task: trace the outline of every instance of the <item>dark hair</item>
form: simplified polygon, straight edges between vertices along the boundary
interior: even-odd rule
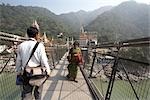
[[[75,45],[79,46],[79,42],[77,41],[76,41],[72,44]]]
[[[28,36],[34,38],[36,35],[36,33],[37,35],[39,31],[38,30],[36,27],[32,27],[32,26],[28,28],[27,31]]]

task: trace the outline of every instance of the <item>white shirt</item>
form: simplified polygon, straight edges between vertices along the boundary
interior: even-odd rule
[[[16,66],[16,70],[17,72],[21,72],[24,68],[29,58],[34,47],[37,42],[34,38],[30,38],[30,40],[29,41],[25,41],[19,45],[18,44],[17,53]],[[39,43],[39,44],[31,58],[28,63],[27,66],[32,67],[36,67],[40,65],[47,68],[47,72],[50,73],[50,68],[48,62],[48,60],[46,54],[44,45],[41,43]]]

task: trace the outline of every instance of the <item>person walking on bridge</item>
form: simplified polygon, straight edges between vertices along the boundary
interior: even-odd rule
[[[73,48],[71,48],[69,52],[68,57],[67,57],[69,62],[68,69],[68,73],[67,78],[72,81],[78,82],[76,79],[78,68],[79,64],[82,64],[83,63],[81,49],[79,48],[79,44],[76,40],[73,44]]]
[[[37,28],[30,26],[27,30],[27,34],[29,38],[29,40],[22,42],[19,46],[18,44],[17,51],[16,67],[17,75],[18,75],[22,74],[25,69],[32,69],[31,71],[33,75],[33,71],[34,71],[33,68],[38,68],[39,66],[45,68],[48,75],[50,74],[50,67],[48,63],[48,60],[46,54],[44,45],[41,43],[39,43],[37,41],[39,38],[39,32]],[[41,100],[41,98],[42,86],[33,85],[28,82],[30,81],[25,81],[27,82],[22,85],[23,88],[21,98],[22,96],[22,100],[32,100],[34,96],[34,98],[36,100]],[[31,55],[32,53],[30,52],[33,52],[33,49],[37,43],[39,44],[37,46],[32,56]],[[40,79],[39,81],[41,81]],[[33,92],[33,96],[32,94]],[[30,57],[31,56],[31,59]]]

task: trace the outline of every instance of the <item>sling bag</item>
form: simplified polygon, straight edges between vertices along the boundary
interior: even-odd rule
[[[30,67],[27,67],[29,61],[34,53],[36,49],[39,44],[39,42],[37,42],[34,47],[28,60],[25,66],[23,71],[23,75],[17,75],[16,84],[17,85],[23,85],[28,84],[31,79],[40,79],[45,77],[46,76],[47,76],[46,68],[44,67],[36,66],[38,67],[32,67],[34,68]]]

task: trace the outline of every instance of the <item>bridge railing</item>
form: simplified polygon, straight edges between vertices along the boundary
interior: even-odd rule
[[[1,45],[0,60],[0,99],[3,100],[11,100],[13,97],[15,100],[19,100],[21,99],[20,96],[21,92],[20,94],[20,90],[21,88],[20,87],[15,85],[16,76],[15,69],[15,60],[16,58],[13,48],[12,48],[9,46],[13,44],[13,43],[9,41],[5,40],[1,40],[1,43],[4,43],[2,44]]]
[[[148,100],[150,92],[150,87],[149,89],[150,81],[150,63],[149,65],[150,59],[150,51],[149,53],[150,47],[149,48],[150,42],[150,38],[144,38],[140,39],[137,39],[131,40],[112,43],[107,43],[99,45],[92,48],[83,49],[83,54],[85,61],[85,65],[83,69],[83,72],[88,76],[88,80],[96,95],[98,95],[97,97],[103,100],[122,100],[120,99],[129,100]]]
[[[13,44],[15,43],[13,42],[19,42],[19,43],[23,41],[23,40],[20,41],[15,39],[12,37],[3,36],[2,39],[0,36],[0,44],[1,48],[0,53],[0,99],[3,100],[12,100],[13,97],[13,100],[21,100],[21,88],[20,86],[16,86],[15,82],[16,80],[15,63],[16,59],[16,55],[15,51],[17,46]],[[46,46],[46,50],[48,58],[48,59],[50,66],[54,66],[55,67],[56,65],[65,53],[66,51],[66,47],[53,46],[55,47]]]

